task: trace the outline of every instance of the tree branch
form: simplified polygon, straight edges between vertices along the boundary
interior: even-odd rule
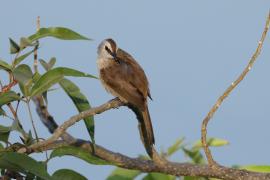
[[[61,147],[69,145],[73,145],[81,148],[87,151],[93,155],[114,164],[116,166],[128,169],[139,170],[143,172],[156,172],[174,175],[177,176],[189,176],[212,177],[221,179],[234,180],[270,180],[270,173],[260,173],[219,166],[214,167],[206,165],[199,165],[188,163],[182,163],[170,162],[166,160],[161,164],[156,162],[152,160],[146,160],[138,158],[132,158],[119,153],[116,153],[106,149],[96,144],[95,153],[93,153],[92,148],[91,142],[86,141],[78,139],[72,143],[64,141],[59,141],[57,140],[66,129],[85,117],[101,113],[105,111],[110,109],[119,107],[124,104],[117,99],[114,99],[98,107],[92,108],[86,111],[80,113],[74,116],[69,119],[56,129],[51,137],[47,140],[38,142],[30,146],[26,149],[18,151],[23,153],[24,151],[31,152],[35,151],[36,152],[44,151]]]
[[[207,126],[209,122],[213,116],[224,100],[224,99],[228,97],[229,95],[235,88],[246,76],[253,66],[256,60],[260,53],[269,28],[270,20],[270,12],[269,12],[263,32],[261,38],[255,51],[248,64],[240,75],[226,90],[218,99],[214,105],[210,110],[205,118],[204,118],[201,129],[201,140],[203,145],[204,151],[206,155],[209,165],[214,166],[217,164],[214,160],[211,154],[211,152],[208,146],[206,138],[207,134]]]

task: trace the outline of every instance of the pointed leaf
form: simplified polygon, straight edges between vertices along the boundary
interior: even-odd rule
[[[250,165],[246,166],[238,167],[241,169],[245,169],[251,171],[266,173],[269,173],[270,171],[270,166],[268,165]]]
[[[34,95],[40,94],[47,90],[53,85],[59,82],[65,76],[84,77],[96,78],[96,77],[89,74],[84,73],[73,69],[63,67],[59,67],[50,70],[41,76],[37,81],[32,88],[31,92],[31,96],[36,96]]]
[[[230,143],[226,140],[217,138],[209,138],[208,140],[207,138],[207,142],[208,146],[217,147],[227,145]],[[202,145],[201,140],[199,140],[194,144],[193,148],[202,148]]]
[[[194,163],[199,164],[203,164],[204,162],[204,160],[202,155],[199,150],[189,150],[185,148],[182,148],[184,152]]]
[[[10,38],[9,37],[10,45],[10,53],[13,54],[18,53],[20,51],[20,47],[19,46],[15,41]]]
[[[173,145],[168,148],[167,152],[168,156],[170,156],[180,149],[181,147],[182,142],[183,144],[184,138],[180,138],[182,139],[178,139]]]
[[[48,63],[48,66],[50,70],[53,66],[54,66],[56,62],[56,58],[54,57],[52,57]]]
[[[41,28],[34,34],[28,37],[28,39],[32,42],[41,38],[46,37],[53,37],[64,40],[90,40],[90,39],[83,36],[78,33],[67,28],[61,27],[51,27],[47,28]]]
[[[31,173],[43,179],[47,180],[51,179],[50,175],[47,172],[45,167],[46,166],[39,162],[38,162],[35,160],[24,154],[17,153],[13,152],[1,152],[0,155],[0,168],[3,169],[5,168],[11,170],[18,172],[20,172],[24,174]]]
[[[60,169],[53,173],[52,178],[52,179],[57,180],[87,180],[87,178],[86,178],[80,174],[72,170],[68,169]]]
[[[6,112],[0,107],[0,115],[6,116]]]
[[[131,170],[120,168],[116,168],[107,178],[106,180],[132,180],[134,179],[141,174],[141,172],[137,170]]]
[[[67,94],[71,99],[78,110],[80,112],[91,108],[91,107],[85,95],[81,93],[79,87],[77,87],[74,83],[69,80],[64,78],[59,83],[60,85]],[[91,117],[84,118],[84,121],[91,139],[93,143],[95,143],[94,136],[94,116],[89,116]]]
[[[12,68],[11,65],[10,65],[4,61],[2,60],[0,60],[0,69],[6,70],[7,71],[11,71]]]
[[[20,56],[14,60],[13,64],[13,68],[14,67],[19,64],[26,58],[34,52],[34,49],[32,50],[21,56]]]
[[[59,157],[67,155],[73,156],[81,159],[91,164],[102,165],[110,165],[111,163],[105,161],[95,156],[93,156],[87,151],[78,147],[70,146],[66,146],[64,147],[58,148],[53,150],[50,156],[50,160],[51,159],[55,157]]]
[[[176,178],[175,176],[159,173],[150,173],[146,175],[143,179],[144,180],[175,180]]]
[[[8,127],[0,125],[0,141],[2,141],[6,143],[8,142],[9,135],[12,129],[10,128],[12,127]]]
[[[47,71],[49,70],[49,66],[47,62],[45,60],[41,59],[39,59],[39,61],[43,68]]]
[[[3,105],[10,103],[10,102],[15,101],[20,99],[20,96],[13,91],[10,91],[0,94],[0,107]]]

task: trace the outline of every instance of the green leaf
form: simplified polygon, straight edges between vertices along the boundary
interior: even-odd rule
[[[25,64],[22,64],[20,65],[14,69],[13,74],[15,78],[19,83],[20,88],[22,92],[25,96],[28,96],[29,94],[30,88],[32,84],[33,80],[32,81],[33,74],[30,67],[29,66]]]
[[[31,93],[31,95],[32,97],[38,94],[40,94],[47,90],[53,85],[57,83],[61,80],[62,80],[64,76],[84,77],[96,78],[95,76],[78,71],[70,68],[60,67],[58,67],[50,70],[41,76],[37,81],[32,88]]]
[[[185,154],[190,158],[191,158],[192,161],[197,164],[202,164],[204,163],[204,159],[202,155],[199,150],[189,150],[185,148],[182,148]]]
[[[227,145],[230,143],[226,140],[217,138],[209,138],[208,140],[207,138],[207,142],[208,146],[217,147]],[[198,148],[198,149],[203,147],[201,141],[202,140],[198,140],[193,146],[193,148]]]
[[[146,175],[143,179],[144,180],[175,180],[176,178],[175,176],[163,174],[161,173],[150,173]]]
[[[12,127],[8,127],[0,125],[0,141],[2,141],[6,143],[8,142],[9,135],[12,129],[10,128]]]
[[[6,169],[4,168],[18,172],[20,172],[24,174],[31,173],[43,179],[47,180],[51,179],[50,175],[47,172],[45,167],[46,166],[39,162],[38,162],[35,160],[24,154],[17,153],[13,152],[1,152],[0,155],[0,168],[2,169]]]
[[[107,180],[132,180],[134,179],[141,174],[141,172],[137,170],[131,170],[120,168],[116,168],[107,178]]]
[[[31,41],[27,38],[23,37],[20,39],[20,48],[22,49],[30,45],[31,45]]]
[[[13,101],[19,100],[20,98],[20,96],[16,93],[13,91],[10,91],[0,94],[0,107]]]
[[[214,180],[214,179],[215,178],[209,178],[211,179],[207,178],[201,177],[196,177],[192,176],[194,177],[189,176],[185,176],[184,179],[185,180]],[[215,179],[216,180],[217,180],[219,179]]]
[[[269,173],[270,171],[270,166],[268,165],[249,165],[247,166],[242,166],[238,168],[241,169],[245,169],[251,171],[260,172],[264,173],[262,172]]]
[[[21,83],[25,85],[26,84],[27,84],[31,81],[32,81],[33,74],[30,67],[29,66],[25,64],[22,64],[20,65],[16,68],[14,69],[13,74],[16,80]]]
[[[9,37],[10,45],[10,53],[13,54],[18,53],[20,51],[20,47],[19,46],[15,41],[10,38]]]
[[[6,116],[6,112],[0,107],[0,115]]]
[[[28,37],[31,43],[32,42],[41,38],[48,37],[52,37],[64,40],[90,40],[90,39],[83,36],[78,33],[71,30],[67,28],[61,27],[50,27],[48,28],[41,28],[34,34]]]
[[[12,68],[11,65],[10,65],[4,61],[2,60],[0,60],[0,69],[2,69],[6,71],[9,71],[10,72]]]
[[[59,170],[58,170],[52,175],[52,179],[57,180],[87,180],[87,178],[86,178],[80,174],[72,170],[66,169],[61,169]]]
[[[85,150],[80,148],[81,147],[68,146],[64,146],[66,147],[61,147],[53,150],[50,156],[50,160],[51,159],[55,157],[59,157],[67,155],[73,156],[81,159],[91,164],[102,165],[110,165],[112,164],[99,158],[95,156],[92,156],[89,152]]]
[[[81,93],[79,87],[76,86],[73,82],[69,80],[64,78],[59,83],[60,85],[67,94],[71,99],[78,110],[80,112],[91,108],[91,107],[85,95]],[[94,116],[90,116],[86,118],[84,118],[84,122],[86,126],[91,139],[94,144],[95,144],[94,133],[95,128],[94,121]]]
[[[48,63],[48,66],[50,70],[53,66],[54,66],[56,62],[56,58],[54,57],[52,57]]]
[[[54,57],[52,57],[48,63],[42,59],[39,60],[41,64],[46,71],[50,70],[54,65],[56,61],[56,58]]]
[[[170,156],[180,149],[182,144],[184,140],[184,138],[183,138],[176,140],[176,141],[173,145],[168,148],[167,152],[168,156]]]
[[[14,60],[13,64],[13,68],[14,67],[19,64],[26,58],[34,52],[35,50],[34,49],[30,51],[25,54],[20,56]]]

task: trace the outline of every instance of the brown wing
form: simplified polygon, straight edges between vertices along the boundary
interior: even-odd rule
[[[138,88],[134,84],[130,82],[131,76],[128,72],[129,67],[124,63],[119,63],[121,64],[114,63],[114,64],[106,68],[100,70],[100,77],[108,90],[114,95],[138,107],[144,108],[145,106],[145,97]]]
[[[148,96],[152,99],[150,94],[149,85],[147,78],[144,71],[141,67],[134,59],[132,56],[123,50],[119,48],[117,52],[117,57],[123,61],[128,65],[129,69],[128,68],[129,74],[129,81],[142,93],[145,98]],[[136,68],[136,72],[135,70]]]

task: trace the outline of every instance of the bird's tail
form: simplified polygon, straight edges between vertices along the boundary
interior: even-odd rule
[[[150,116],[147,105],[143,112],[142,111],[135,107],[131,105],[129,105],[129,107],[136,115],[139,122],[138,126],[140,134],[141,139],[149,156],[152,158],[153,154],[153,146],[155,142],[154,134]]]

